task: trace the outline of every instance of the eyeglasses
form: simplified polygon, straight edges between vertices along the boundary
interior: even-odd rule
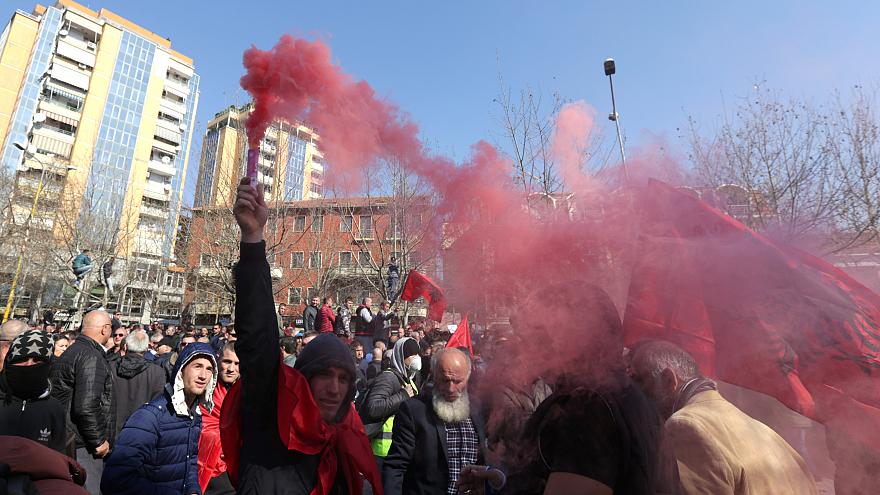
[[[126,336],[122,333],[118,333],[113,335],[115,336],[113,337],[122,337]]]

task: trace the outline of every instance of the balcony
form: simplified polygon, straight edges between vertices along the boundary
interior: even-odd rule
[[[172,130],[167,128],[165,125],[159,125],[157,121],[157,125],[155,129],[154,134],[156,137],[174,144],[179,146],[182,141],[182,136],[179,129]]]
[[[52,67],[49,73],[52,78],[88,92],[90,79],[90,74],[79,68],[61,60],[57,57],[53,57]]]
[[[94,67],[96,60],[95,51],[88,49],[87,42],[75,38],[71,36],[59,37],[57,46],[56,53],[74,61],[90,67]]]
[[[151,181],[146,181],[144,185],[143,194],[146,197],[161,201],[170,201],[171,191],[170,185],[162,184]]]
[[[161,219],[166,219],[169,215],[169,210],[153,206],[149,206],[145,204],[142,204],[140,210],[141,215],[144,216]]]
[[[65,103],[61,101],[48,99],[44,98],[39,99],[38,110],[42,113],[47,115],[47,117],[59,120],[58,117],[62,118],[61,122],[72,123],[71,125],[78,126],[81,116],[80,111],[72,109]]]
[[[219,267],[209,266],[198,266],[195,271],[197,275],[205,277],[221,277],[225,271]]]
[[[169,155],[176,155],[179,151],[179,146],[174,145],[154,138],[152,142],[152,147],[157,149]]]
[[[167,164],[161,161],[157,160],[150,160],[148,163],[148,169],[157,173],[164,176],[173,177],[176,173],[176,168],[172,162]]]
[[[331,274],[340,277],[360,277],[371,274],[371,270],[369,268],[361,267],[356,264],[349,265],[343,265],[333,266],[330,270]]]
[[[184,103],[168,99],[164,97],[160,99],[160,110],[165,113],[179,120],[183,121],[186,113],[186,107]]]
[[[184,99],[189,96],[190,92],[187,84],[183,82],[172,79],[166,79],[164,85],[165,90],[179,96]]]
[[[39,153],[51,153],[58,157],[69,159],[71,155],[73,143],[62,140],[52,136],[50,132],[44,133],[37,133],[35,132],[33,136],[32,143],[37,149]]]
[[[40,125],[33,128],[33,133],[34,137],[40,136],[45,137],[68,144],[72,146],[75,139],[74,133],[45,125]]]
[[[163,248],[164,240],[161,236],[158,236],[149,231],[145,231],[139,230],[135,243],[135,251],[142,254],[157,256],[161,256]]]

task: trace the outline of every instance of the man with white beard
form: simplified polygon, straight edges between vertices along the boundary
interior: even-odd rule
[[[464,466],[483,463],[483,447],[485,440],[483,423],[476,414],[476,408],[471,408],[467,390],[471,369],[470,359],[458,349],[444,348],[433,355],[432,364],[434,387],[432,392],[423,393],[404,402],[395,417],[391,449],[383,465],[383,482],[386,495],[457,494],[458,490],[456,484]]]

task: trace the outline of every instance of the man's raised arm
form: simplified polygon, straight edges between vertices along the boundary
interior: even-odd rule
[[[240,259],[234,270],[236,289],[235,326],[238,337],[236,345],[241,362],[241,373],[243,384],[248,388],[260,384],[269,385],[262,392],[270,392],[274,389],[280,357],[280,351],[269,267],[266,259],[263,232],[268,216],[268,208],[264,201],[262,187],[252,188],[245,177],[238,187],[233,211],[241,232]],[[258,400],[255,396],[248,400]]]

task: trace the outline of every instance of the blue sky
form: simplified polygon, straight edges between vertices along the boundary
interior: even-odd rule
[[[616,89],[621,120],[631,147],[653,135],[664,137],[673,149],[685,147],[676,129],[685,125],[688,114],[694,116],[708,132],[736,98],[748,94],[757,79],[792,96],[824,102],[835,88],[845,92],[855,84],[880,84],[880,29],[880,2],[835,1],[638,2],[412,1],[277,1],[107,0],[88,4],[93,9],[105,7],[172,40],[174,49],[192,57],[201,78],[201,97],[185,195],[191,201],[205,123],[223,107],[248,100],[237,83],[242,73],[241,54],[250,44],[269,49],[283,33],[327,41],[344,71],[367,81],[383,96],[394,101],[421,126],[422,138],[435,150],[461,160],[467,157],[471,143],[499,135],[498,108],[492,101],[499,91],[498,70],[514,89],[531,86],[547,92],[557,91],[566,99],[583,99],[596,108],[604,126],[611,105],[601,61],[610,56],[617,60]]]

